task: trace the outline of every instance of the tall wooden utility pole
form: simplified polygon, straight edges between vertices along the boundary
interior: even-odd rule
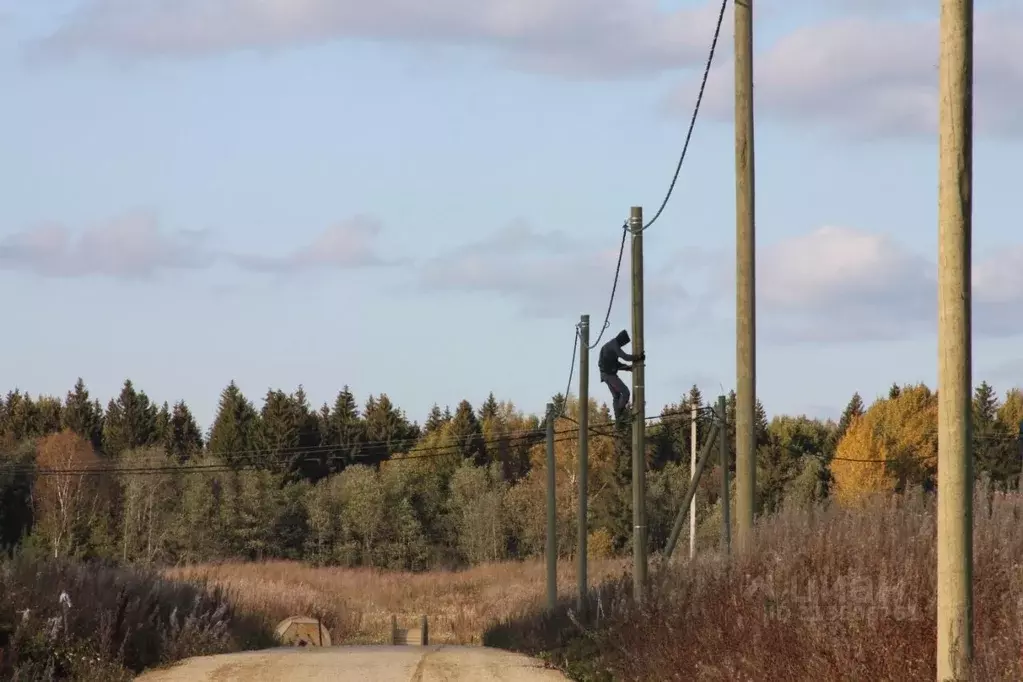
[[[735,148],[736,170],[736,233],[737,251],[736,274],[736,375],[736,509],[738,538],[740,549],[747,547],[752,537],[755,502],[755,450],[756,356],[755,291],[755,168],[754,149],[752,0],[735,0],[734,10],[735,40]]]
[[[727,431],[726,399],[723,395],[718,398],[716,411],[720,427],[719,450],[721,470],[722,538],[722,546],[727,555],[731,550],[730,499],[729,471]]]
[[[578,572],[578,586],[577,609],[580,615],[585,615],[588,580],[587,574],[588,492],[588,451],[589,365],[589,315],[582,315],[579,328],[580,357],[579,376],[579,420],[578,481],[578,546],[577,550]]]
[[[554,406],[551,402],[547,405],[546,442],[546,491],[547,531],[546,544],[547,598],[548,608],[553,610],[557,604],[557,561],[558,557],[557,546],[556,487],[555,438],[555,421]]]
[[[639,604],[643,602],[647,578],[647,561],[645,467],[645,362],[634,362],[632,371],[633,387],[633,449],[632,458],[633,518],[634,522],[633,537],[634,566],[633,571],[634,597]],[[644,352],[643,236],[643,212],[641,207],[632,207],[630,214],[630,227],[632,234],[632,298],[633,354],[640,355]]]
[[[973,641],[972,569],[973,519],[972,509],[973,475],[971,454],[972,418],[972,323],[971,316],[972,162],[973,0],[942,0],[940,22],[939,103],[938,395],[937,640],[937,681],[972,679]]]
[[[695,403],[691,407],[691,465],[690,469],[691,475],[691,481],[695,480],[695,472],[697,463],[698,413],[698,408]],[[695,558],[696,552],[696,532],[697,528],[696,515],[696,496],[694,495],[690,504],[690,559]]]

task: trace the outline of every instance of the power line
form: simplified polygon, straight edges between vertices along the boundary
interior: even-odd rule
[[[719,37],[728,0],[722,0],[715,30],[697,98],[685,140],[674,175],[664,200],[654,216],[640,231],[644,231],[654,224],[660,216],[668,203],[677,182],[691,139],[700,108]]]
[[[564,394],[564,400],[561,407],[561,416],[564,416],[565,411],[567,408],[568,397],[570,390],[575,368],[577,354],[579,346],[580,336],[580,329],[578,323],[575,327],[575,335],[572,354],[572,358],[570,366],[570,370]]]
[[[607,310],[602,328],[596,340],[589,348],[591,350],[595,349],[599,344],[604,334],[610,325],[609,319],[611,314],[616,293],[617,285],[619,280],[625,245],[628,232],[628,221],[623,224],[622,231],[622,235],[613,284]]]
[[[278,464],[290,464],[293,460],[286,459],[276,452],[266,450],[264,457],[258,459],[250,452],[244,457],[236,457],[236,452],[217,453],[217,458],[230,458],[232,462],[213,462],[206,464],[112,466],[102,461],[99,466],[90,466],[75,468],[42,468],[15,463],[0,467],[0,472],[47,475],[152,474],[205,472],[220,473]],[[488,439],[471,436],[441,445],[430,446],[408,453],[399,453],[379,463],[394,463],[412,460],[451,456],[459,453],[460,449],[474,439],[484,444],[513,446],[530,445],[529,438],[522,436],[511,438],[499,436]],[[555,442],[565,442],[578,438],[575,428],[556,431]],[[322,462],[342,461],[350,462],[367,456],[332,455],[317,461]],[[544,431],[537,430],[529,434],[539,442]],[[307,454],[305,451],[294,454]]]

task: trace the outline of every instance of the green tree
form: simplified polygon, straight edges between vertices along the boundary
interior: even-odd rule
[[[462,400],[457,407],[453,419],[450,423],[450,436],[458,448],[463,458],[471,459],[476,464],[484,464],[486,454],[481,425],[478,420],[471,404],[466,400]]]
[[[61,401],[58,397],[44,396],[40,396],[35,404],[35,412],[34,435],[39,436],[49,435],[61,431],[62,427],[62,418],[63,406]]]
[[[865,412],[865,407],[860,394],[856,391],[853,395],[842,414],[838,426],[836,434],[836,444],[845,434],[854,418],[863,416]]]
[[[233,380],[222,392],[218,408],[208,439],[208,451],[235,468],[257,458],[255,451],[259,416],[253,405],[242,393]]]
[[[38,435],[37,423],[38,413],[36,405],[29,395],[16,389],[7,394],[6,398],[3,402],[3,409],[0,415],[0,444],[6,443],[11,446],[31,437]]]
[[[495,418],[499,412],[499,405],[495,397],[493,392],[490,392],[488,397],[479,410],[479,420],[481,423],[489,419]]]
[[[62,426],[70,430],[89,441],[95,450],[99,451],[102,446],[103,416],[103,410],[98,400],[92,400],[83,380],[79,376],[72,391],[68,392],[62,414]]]
[[[269,469],[278,472],[289,471],[296,456],[296,451],[300,442],[302,423],[298,408],[292,397],[278,389],[267,392],[261,412],[257,430],[256,446],[260,453],[258,461]]]
[[[356,400],[346,384],[337,396],[332,410],[321,411],[322,428],[323,432],[322,441],[324,445],[336,446],[329,449],[329,460],[331,472],[339,472],[348,465],[356,462],[360,456],[362,447],[366,440],[366,425],[360,416]]]
[[[441,429],[449,420],[440,409],[437,403],[434,403],[424,425],[424,435],[428,435]]]
[[[179,462],[185,462],[197,457],[201,454],[204,445],[201,432],[190,410],[184,401],[180,401],[174,404],[164,442],[164,446],[168,454]]]
[[[157,422],[157,409],[144,392],[136,390],[131,380],[126,380],[117,399],[109,402],[103,424],[103,451],[109,457],[119,456],[123,451],[149,447],[158,443]]]
[[[394,405],[386,394],[380,394],[379,398],[369,395],[363,413],[366,432],[366,442],[362,451],[364,455],[363,463],[376,464],[386,459],[395,451],[406,449],[416,438],[417,434],[403,412]]]

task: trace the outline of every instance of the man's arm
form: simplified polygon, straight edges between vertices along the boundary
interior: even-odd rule
[[[623,371],[632,371],[633,367],[629,365],[625,365],[621,363],[618,363],[618,370]]]
[[[614,346],[617,356],[629,362],[634,362],[636,358],[632,355],[625,352],[617,344]]]

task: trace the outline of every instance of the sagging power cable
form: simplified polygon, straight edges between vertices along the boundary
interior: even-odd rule
[[[716,26],[698,94],[683,147],[671,182],[666,195],[660,207],[650,221],[638,231],[642,232],[652,226],[661,215],[670,199],[679,176],[692,136],[704,94],[719,37],[728,0],[722,0]]]
[[[618,284],[623,257],[626,239],[628,234],[628,220],[622,225],[622,235],[616,268],[610,297],[604,321],[599,335],[594,343],[588,347],[591,351],[598,346],[604,334],[610,325],[610,317],[612,310]]]

